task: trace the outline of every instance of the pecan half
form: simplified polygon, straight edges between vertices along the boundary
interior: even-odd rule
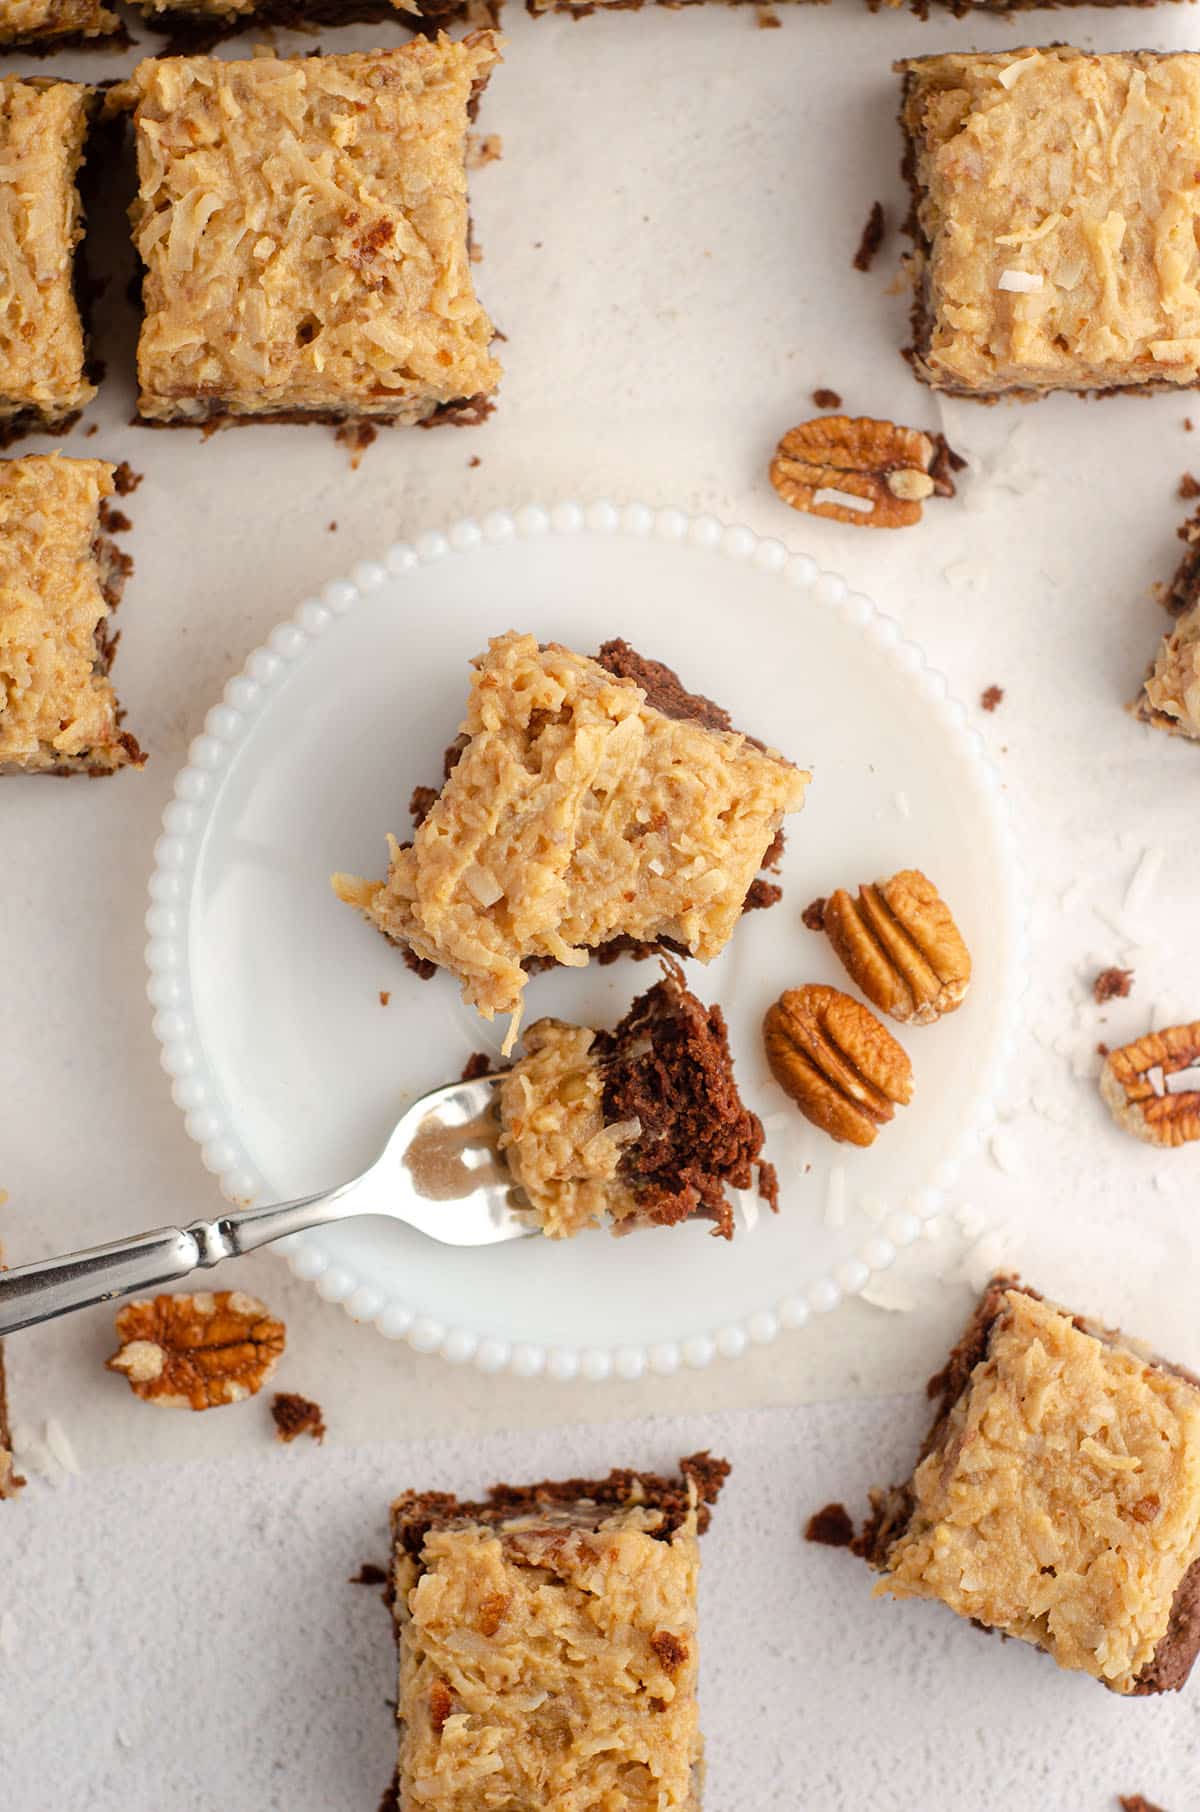
[[[870,1010],[844,993],[825,985],[809,985],[788,991],[767,1011],[763,1028],[764,1048],[774,1077],[809,1120],[838,1141],[863,1146],[872,1145],[879,1127],[893,1118],[895,1106],[908,1104],[912,1093],[912,1071],[908,1055]]]
[[[919,870],[904,870],[885,880],[860,886],[857,900],[841,888],[826,901],[823,927],[850,977],[875,1005],[901,1023],[929,1024],[958,1007],[966,995],[972,971],[971,958],[954,919],[935,885]]]
[[[1108,1054],[1100,1074],[1100,1092],[1119,1126],[1141,1140],[1162,1147],[1174,1147],[1200,1139],[1200,1021],[1151,1033]]]
[[[921,520],[923,500],[934,494],[953,496],[955,488],[948,470],[961,463],[940,437],[872,418],[850,418],[839,415],[804,422],[783,435],[770,468],[771,481],[779,496],[794,509],[855,525],[894,528],[913,525]]]
[[[136,1395],[160,1406],[199,1410],[239,1401],[255,1394],[271,1376],[285,1347],[285,1325],[272,1317],[263,1303],[241,1291],[160,1296],[129,1303],[116,1314],[115,1323],[121,1347],[106,1363],[107,1369],[123,1372]]]

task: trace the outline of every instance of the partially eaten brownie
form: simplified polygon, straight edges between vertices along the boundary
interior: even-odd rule
[[[928,1389],[940,1406],[910,1481],[872,1496],[875,1514],[855,1547],[882,1573],[881,1593],[938,1599],[960,1615],[1041,1647],[1063,1668],[1086,1672],[1120,1694],[1145,1695],[1182,1687],[1200,1650],[1200,1381],[1114,1332],[1050,1303],[1011,1277],[990,1283],[965,1334]]]
[[[482,1807],[619,1808],[624,1812],[699,1812],[703,1749],[696,1696],[698,1540],[730,1467],[704,1452],[680,1461],[680,1479],[615,1470],[604,1480],[565,1480],[524,1487],[495,1486],[484,1503],[460,1502],[448,1493],[405,1493],[392,1505],[394,1611],[400,1655],[398,1805],[447,1812],[479,1812]]]
[[[333,889],[414,959],[448,969],[461,980],[463,995],[485,1017],[513,1015],[505,1050],[514,1043],[528,968],[548,962],[584,967],[590,953],[619,942],[660,943],[708,962],[723,948],[748,902],[760,866],[775,846],[785,813],[800,809],[809,777],[776,752],[733,730],[720,706],[686,692],[672,671],[637,657],[624,643],[607,644],[597,661],[510,631],[476,660],[468,711],[444,784],[406,846],[390,838],[391,865],[385,881],[335,874]]]
[[[764,1134],[760,1120],[743,1105],[737,1089],[724,1017],[719,1006],[707,1008],[686,988],[680,965],[667,962],[662,980],[636,1000],[612,1033],[549,1019],[538,1020],[525,1034],[525,1053],[500,1084],[501,1150],[543,1234],[557,1239],[606,1222],[619,1234],[639,1224],[672,1225],[697,1216],[715,1222],[713,1232],[730,1239],[734,1231],[733,1209],[726,1190],[754,1188],[776,1209],[778,1192],[774,1168],[760,1159]]]

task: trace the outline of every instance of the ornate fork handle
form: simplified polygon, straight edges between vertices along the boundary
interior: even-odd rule
[[[212,1220],[198,1220],[185,1227],[166,1227],[64,1256],[23,1266],[0,1274],[0,1336],[79,1309],[177,1282],[196,1271],[357,1210],[351,1199],[361,1179],[293,1202],[232,1210]]]

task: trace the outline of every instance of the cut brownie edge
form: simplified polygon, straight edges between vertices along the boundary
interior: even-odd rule
[[[579,1505],[596,1507],[599,1512],[638,1507],[661,1511],[663,1521],[653,1533],[658,1539],[669,1539],[695,1511],[698,1534],[708,1529],[712,1510],[732,1467],[706,1450],[679,1460],[679,1478],[618,1468],[601,1479],[548,1480],[521,1486],[501,1482],[489,1488],[487,1501],[466,1501],[446,1492],[407,1492],[392,1503],[392,1530],[397,1547],[417,1559],[427,1534],[450,1523],[479,1523],[492,1526],[544,1510]]]
[[[638,1201],[640,1216],[660,1225],[672,1225],[697,1215],[714,1221],[714,1233],[729,1240],[734,1232],[733,1211],[725,1187],[752,1188],[763,1144],[762,1122],[744,1106],[736,1085],[725,1019],[719,1006],[707,1008],[686,988],[680,964],[667,962],[663,979],[635,1002],[612,1034],[597,1034],[595,1049],[604,1069],[603,1112],[607,1124],[638,1122],[641,1130],[622,1152],[617,1175]],[[759,1166],[758,1189],[772,1209],[777,1209],[777,1183],[772,1166]]]

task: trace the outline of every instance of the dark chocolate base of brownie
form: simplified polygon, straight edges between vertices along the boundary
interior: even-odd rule
[[[927,1395],[938,1402],[934,1420],[919,1453],[916,1466],[940,1448],[952,1410],[968,1386],[974,1369],[987,1358],[992,1331],[1003,1311],[1005,1293],[1011,1289],[1040,1302],[1044,1297],[1012,1275],[992,1279],[945,1366],[927,1382]],[[1167,1629],[1153,1656],[1139,1676],[1130,1696],[1145,1696],[1180,1689],[1185,1683],[1200,1652],[1200,1559],[1187,1570],[1176,1591]],[[872,1514],[852,1545],[854,1552],[877,1569],[885,1569],[890,1548],[904,1533],[912,1514],[914,1501],[910,1482],[872,1495]],[[1070,1318],[1078,1329],[1110,1345],[1122,1339],[1118,1331],[1073,1314]],[[1200,1387],[1200,1380],[1187,1369],[1157,1357],[1151,1364]],[[976,1626],[990,1633],[990,1627],[981,1623]]]
[[[15,54],[39,58],[48,57],[64,50],[91,50],[109,52],[125,50],[131,47],[135,42],[124,25],[118,25],[111,31],[104,33],[90,33],[77,32],[48,36],[3,37],[0,41],[0,54],[8,55]]]
[[[419,14],[398,9],[385,0],[262,0],[252,13],[235,15],[227,19],[197,18],[180,11],[160,12],[143,20],[149,29],[170,39],[164,54],[204,54],[218,43],[250,29],[264,26],[301,30],[361,23],[390,22],[414,35],[432,35],[449,24],[467,18],[468,7],[464,0],[423,0]]]
[[[414,422],[386,414],[362,414],[354,411],[289,409],[253,414],[240,414],[230,409],[224,401],[214,398],[202,414],[165,421],[134,414],[129,425],[156,430],[198,429],[209,435],[222,429],[277,425],[320,425],[338,427],[386,428],[399,426],[429,428],[442,425],[463,427],[480,425],[494,412],[495,402],[483,392],[470,397],[455,399],[439,405],[426,417]]]
[[[592,1047],[604,1070],[602,1112],[608,1125],[638,1120],[641,1133],[624,1149],[617,1174],[639,1203],[639,1219],[668,1226],[696,1216],[713,1220],[716,1235],[732,1239],[735,1220],[725,1189],[755,1187],[774,1211],[778,1206],[778,1187],[774,1167],[760,1160],[764,1137],[761,1120],[744,1106],[736,1087],[725,1019],[719,1005],[707,1009],[684,985],[682,968],[673,961],[665,965],[664,978],[635,1002],[613,1033],[599,1032]]]
[[[540,1512],[570,1509],[595,1510],[597,1523],[614,1510],[636,1505],[662,1512],[662,1525],[652,1532],[657,1539],[669,1539],[690,1514],[694,1487],[698,1531],[703,1534],[709,1526],[711,1510],[731,1469],[729,1464],[705,1451],[680,1459],[678,1478],[614,1468],[605,1479],[566,1479],[518,1486],[502,1483],[490,1487],[486,1502],[469,1502],[444,1492],[404,1493],[392,1504],[391,1519],[395,1547],[418,1560],[425,1539],[432,1530],[454,1524],[473,1523],[494,1526],[518,1517],[535,1517]]]

